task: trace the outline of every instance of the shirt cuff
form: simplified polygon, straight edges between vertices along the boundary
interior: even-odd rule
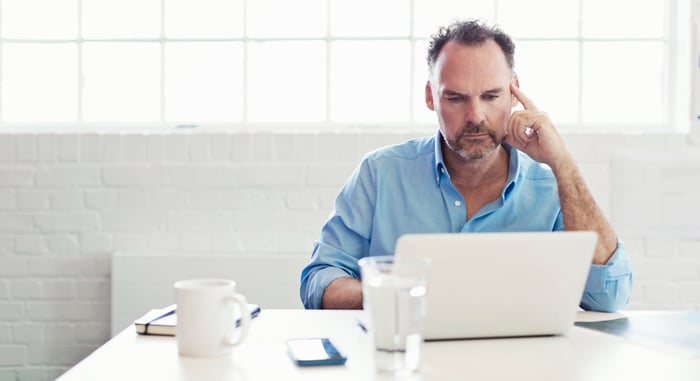
[[[313,276],[314,278],[312,284],[309,285],[309,289],[314,290],[311,296],[310,304],[306,308],[318,309],[322,309],[322,302],[323,294],[328,285],[335,280],[342,277],[352,277],[348,273],[341,269],[336,267],[326,267],[316,272]]]
[[[618,245],[615,251],[606,264],[602,265],[592,264],[589,273],[586,285],[586,292],[595,293],[603,293],[607,292],[607,282],[617,279],[629,276],[631,272],[630,262],[627,256],[626,249],[622,242],[618,241]]]

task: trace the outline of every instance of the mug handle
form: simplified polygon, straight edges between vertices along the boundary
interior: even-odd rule
[[[240,325],[235,330],[239,331],[238,335],[230,337],[226,337],[224,340],[225,344],[232,346],[237,345],[241,343],[246,339],[248,332],[251,319],[249,310],[246,298],[242,294],[235,293],[231,295],[226,297],[225,300],[236,303],[240,308],[241,313],[240,320]]]

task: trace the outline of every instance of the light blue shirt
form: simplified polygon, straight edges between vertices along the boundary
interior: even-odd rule
[[[319,239],[315,242],[311,262],[302,270],[300,294],[304,307],[319,310],[323,293],[328,284],[340,277],[360,278],[358,260],[365,256],[393,255],[397,238],[406,233],[442,233],[552,231],[564,230],[556,180],[549,167],[536,162],[523,153],[506,145],[510,155],[508,177],[500,197],[484,206],[465,222],[466,203],[451,181],[443,160],[440,142],[442,137],[438,131],[437,136],[423,138],[384,148],[368,153],[342,188],[336,200],[335,209],[324,226]],[[617,248],[606,265],[592,265],[580,306],[586,310],[615,311],[628,303],[631,289],[632,277],[629,258],[622,243],[618,242]]]

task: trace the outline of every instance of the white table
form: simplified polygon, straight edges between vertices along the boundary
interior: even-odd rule
[[[264,310],[253,322],[248,340],[234,350],[233,355],[220,358],[191,358],[178,356],[175,337],[139,336],[131,325],[59,378],[60,381],[93,380],[197,380],[210,381],[227,380],[246,381],[269,380],[339,381],[346,380],[387,380],[393,378],[374,372],[370,338],[356,325],[356,319],[363,316],[363,311],[346,311]],[[622,338],[579,327],[572,327],[566,335],[551,337],[448,341],[424,343],[422,364],[419,372],[405,379],[416,380],[643,380],[700,380],[700,359],[664,351],[630,342]],[[330,337],[348,357],[347,365],[301,368],[293,365],[286,352],[285,340],[295,337]],[[599,316],[588,313],[579,313],[579,320]]]

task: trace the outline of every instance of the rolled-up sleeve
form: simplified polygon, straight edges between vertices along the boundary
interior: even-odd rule
[[[617,248],[611,257],[605,265],[591,265],[589,274],[580,306],[586,310],[609,312],[613,312],[618,310],[626,305],[630,298],[633,280],[630,260],[626,249],[623,243],[618,241]]]

